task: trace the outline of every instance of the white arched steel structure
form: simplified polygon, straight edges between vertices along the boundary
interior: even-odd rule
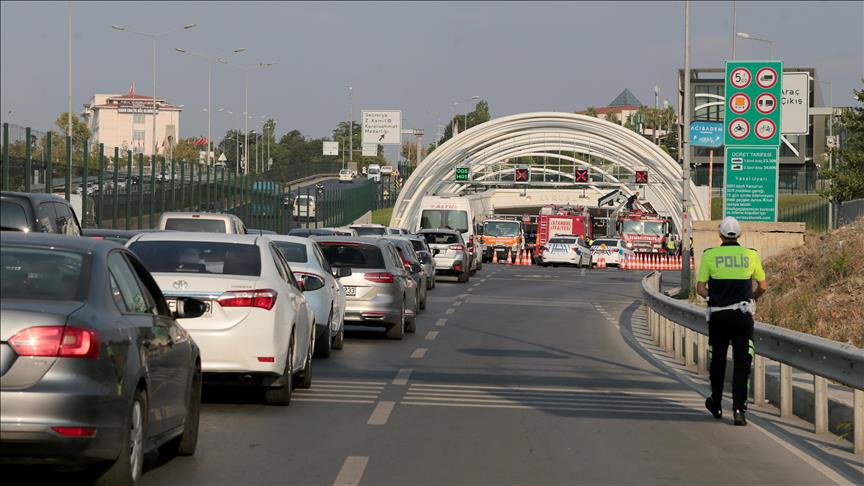
[[[653,189],[658,195],[660,206],[656,209],[667,212],[673,219],[677,228],[681,228],[682,216],[680,197],[682,170],[679,164],[660,148],[638,134],[620,125],[597,118],[578,114],[555,112],[539,112],[513,115],[492,120],[465,131],[450,139],[422,161],[404,186],[398,197],[391,220],[391,226],[413,228],[417,221],[420,200],[425,195],[458,193],[460,184],[453,182],[454,169],[461,165],[468,165],[474,173],[485,166],[503,162],[507,159],[531,155],[562,159],[577,165],[590,166],[593,173],[603,173],[606,181],[614,183],[620,182],[604,168],[610,164],[619,166],[625,172],[646,169],[650,171]],[[695,197],[690,211],[692,219],[708,219],[707,208]],[[691,195],[695,187],[691,181]]]

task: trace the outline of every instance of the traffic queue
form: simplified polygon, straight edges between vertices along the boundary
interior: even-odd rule
[[[249,229],[234,214],[164,212],[154,230],[82,229],[66,199],[50,195],[2,192],[2,239],[0,243],[2,359],[0,460],[9,465],[46,465],[80,473],[83,482],[102,484],[137,484],[143,472],[144,455],[155,450],[164,456],[195,454],[203,387],[226,386],[273,406],[289,406],[294,389],[313,387],[314,358],[326,359],[345,345],[345,324],[383,329],[382,338],[401,340],[416,330],[416,317],[426,309],[429,293],[445,274],[464,284],[480,267],[460,232],[445,228],[429,228],[418,233],[377,225],[355,225],[296,236],[271,234]]]

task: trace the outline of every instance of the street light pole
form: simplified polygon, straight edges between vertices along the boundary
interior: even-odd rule
[[[736,0],[732,0],[732,60],[736,59],[736,26],[737,21],[736,16]]]
[[[773,42],[770,40],[753,36],[748,33],[744,32],[739,32],[735,34],[736,36],[744,39],[748,39],[761,42],[768,44],[769,56],[769,60],[773,60]]]
[[[683,154],[681,207],[682,205],[682,226],[679,230],[682,240],[682,259],[681,284],[683,291],[689,292],[691,275],[690,268],[690,257],[692,249],[690,243],[689,233],[690,175],[690,149],[689,136],[680,137]],[[683,126],[686,131],[690,124],[691,112],[690,47],[690,0],[685,0],[684,84],[683,117]]]
[[[68,22],[68,65],[67,74],[68,78],[67,107],[67,139],[71,141],[72,133],[72,0],[69,1]]]
[[[348,135],[349,141],[349,163],[353,162],[353,88],[350,84],[348,87],[348,94],[349,116],[349,131]]]
[[[235,67],[244,71],[244,142],[244,164],[246,168],[246,172],[248,172],[249,162],[249,157],[248,148],[249,144],[248,135],[249,132],[248,127],[249,109],[248,104],[248,89],[249,71],[256,68],[264,69],[272,66],[276,64],[276,62],[260,62],[255,65],[247,66],[236,64],[224,59],[219,59],[218,61],[223,64]]]

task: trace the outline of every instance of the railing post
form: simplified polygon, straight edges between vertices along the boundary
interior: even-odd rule
[[[166,181],[166,161],[164,157],[162,158],[160,167],[161,171],[160,184],[159,188],[160,198],[160,214],[166,211],[165,202],[166,204],[166,197],[165,190],[167,186]]]
[[[131,150],[127,150],[127,165],[126,188],[125,229],[127,230],[131,229],[131,191],[133,171],[133,156]]]
[[[66,138],[66,153],[67,161],[66,159],[65,182],[65,199],[70,202],[71,198],[71,187],[72,165],[72,137],[68,136]]]
[[[96,222],[98,227],[103,227],[104,195],[104,182],[105,170],[104,147],[104,143],[99,143],[99,164],[98,187],[99,196],[96,208]]]
[[[45,173],[44,177],[45,183],[45,193],[50,194],[53,192],[53,168],[52,161],[53,163],[52,154],[52,132],[48,131],[46,134],[45,144],[46,142],[45,155]]]
[[[119,166],[121,165],[121,161],[119,157],[119,147],[115,147],[114,150],[113,166],[114,166],[113,174],[112,197],[112,222],[111,229],[117,229],[117,220],[119,201],[119,186],[118,182],[119,176]]]
[[[89,162],[89,145],[88,140],[84,140],[82,146],[83,151],[82,172],[82,179],[81,183],[82,193],[82,214],[80,215],[81,221],[78,221],[83,229],[87,226],[88,202],[88,193],[87,189]]]
[[[171,193],[170,200],[170,211],[177,211],[176,202],[176,190],[175,186],[176,170],[176,164],[172,153],[172,158],[170,168],[170,173],[171,177],[170,188]]]
[[[853,416],[854,438],[854,453],[857,455],[864,455],[864,391],[856,389],[854,390],[853,405]]]
[[[692,330],[685,328],[684,332],[685,342],[684,352],[685,366],[689,367],[694,364],[694,334]]]
[[[658,347],[665,349],[666,336],[665,335],[666,331],[664,318],[658,314],[655,313],[655,317],[657,329],[658,330],[656,343]]]
[[[25,172],[24,189],[28,194],[31,190],[31,183],[33,178],[32,169],[31,137],[31,128],[26,126],[25,131]],[[4,150],[8,143],[8,138],[4,142]],[[8,160],[4,163],[8,165]],[[4,181],[6,178],[4,175]]]
[[[708,359],[707,361],[708,336],[702,334],[698,334],[697,339],[698,354],[697,359],[697,370],[700,375],[704,375],[708,373]]]
[[[8,150],[9,144],[9,123],[3,123],[3,131],[2,135],[3,139],[2,150],[2,190],[7,191],[10,189],[10,183],[9,179],[10,175],[9,158],[9,154]],[[29,147],[29,138],[27,144]]]
[[[139,152],[138,163],[138,207],[137,214],[136,229],[142,229],[144,204],[144,154]]]
[[[666,337],[665,350],[670,353],[674,350],[673,346],[674,340],[674,325],[671,320],[664,318],[664,322],[666,329]]]
[[[792,380],[792,368],[788,365],[784,363],[780,363],[780,402],[781,418],[790,418],[793,414],[793,402],[792,398],[793,393]]]
[[[151,156],[151,173],[149,207],[148,223],[149,228],[153,228],[155,226],[153,221],[155,210],[156,188],[156,177],[157,157],[155,153]],[[139,226],[140,228],[140,221]]]
[[[819,434],[827,432],[829,423],[828,408],[828,395],[827,380],[820,376],[814,374],[814,417],[815,433]]]
[[[766,386],[765,375],[766,377],[765,358],[762,356],[757,354],[754,359],[753,382],[753,389],[754,403],[758,406],[763,405],[766,401],[766,395],[765,390]]]

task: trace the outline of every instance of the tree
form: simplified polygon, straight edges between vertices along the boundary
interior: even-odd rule
[[[616,113],[612,112],[609,112],[606,116],[605,120],[616,124],[620,124],[620,120]]]
[[[592,106],[590,106],[585,110],[585,115],[593,117],[597,117],[598,115],[596,108]]]
[[[87,124],[80,120],[79,117],[73,114],[72,117],[72,138],[74,150],[80,150],[84,142],[90,139],[91,135],[91,132]],[[57,117],[55,124],[61,131],[61,137],[65,140],[68,124],[68,112],[64,112]]]
[[[831,149],[836,156],[832,169],[824,170],[823,175],[831,180],[830,188],[819,192],[833,203],[838,203],[855,199],[864,198],[864,106],[856,106],[844,110],[840,119],[841,130],[846,131],[846,138],[842,148]],[[852,91],[859,104],[864,104],[864,89]]]
[[[401,156],[411,164],[415,166],[418,162],[417,155],[417,143],[410,141],[404,141],[401,146],[400,152]],[[423,149],[421,146],[420,155],[421,159],[428,154],[428,149]]]
[[[178,161],[193,162],[197,162],[199,159],[199,146],[194,145],[195,137],[182,139],[175,145],[173,151],[173,158]]]
[[[474,110],[466,114],[455,114],[453,118],[447,125],[444,130],[443,136],[436,142],[436,147],[444,143],[453,136],[454,121],[458,126],[460,132],[465,131],[467,122],[468,129],[491,120],[491,116],[488,102],[484,100],[479,100],[475,106]]]

